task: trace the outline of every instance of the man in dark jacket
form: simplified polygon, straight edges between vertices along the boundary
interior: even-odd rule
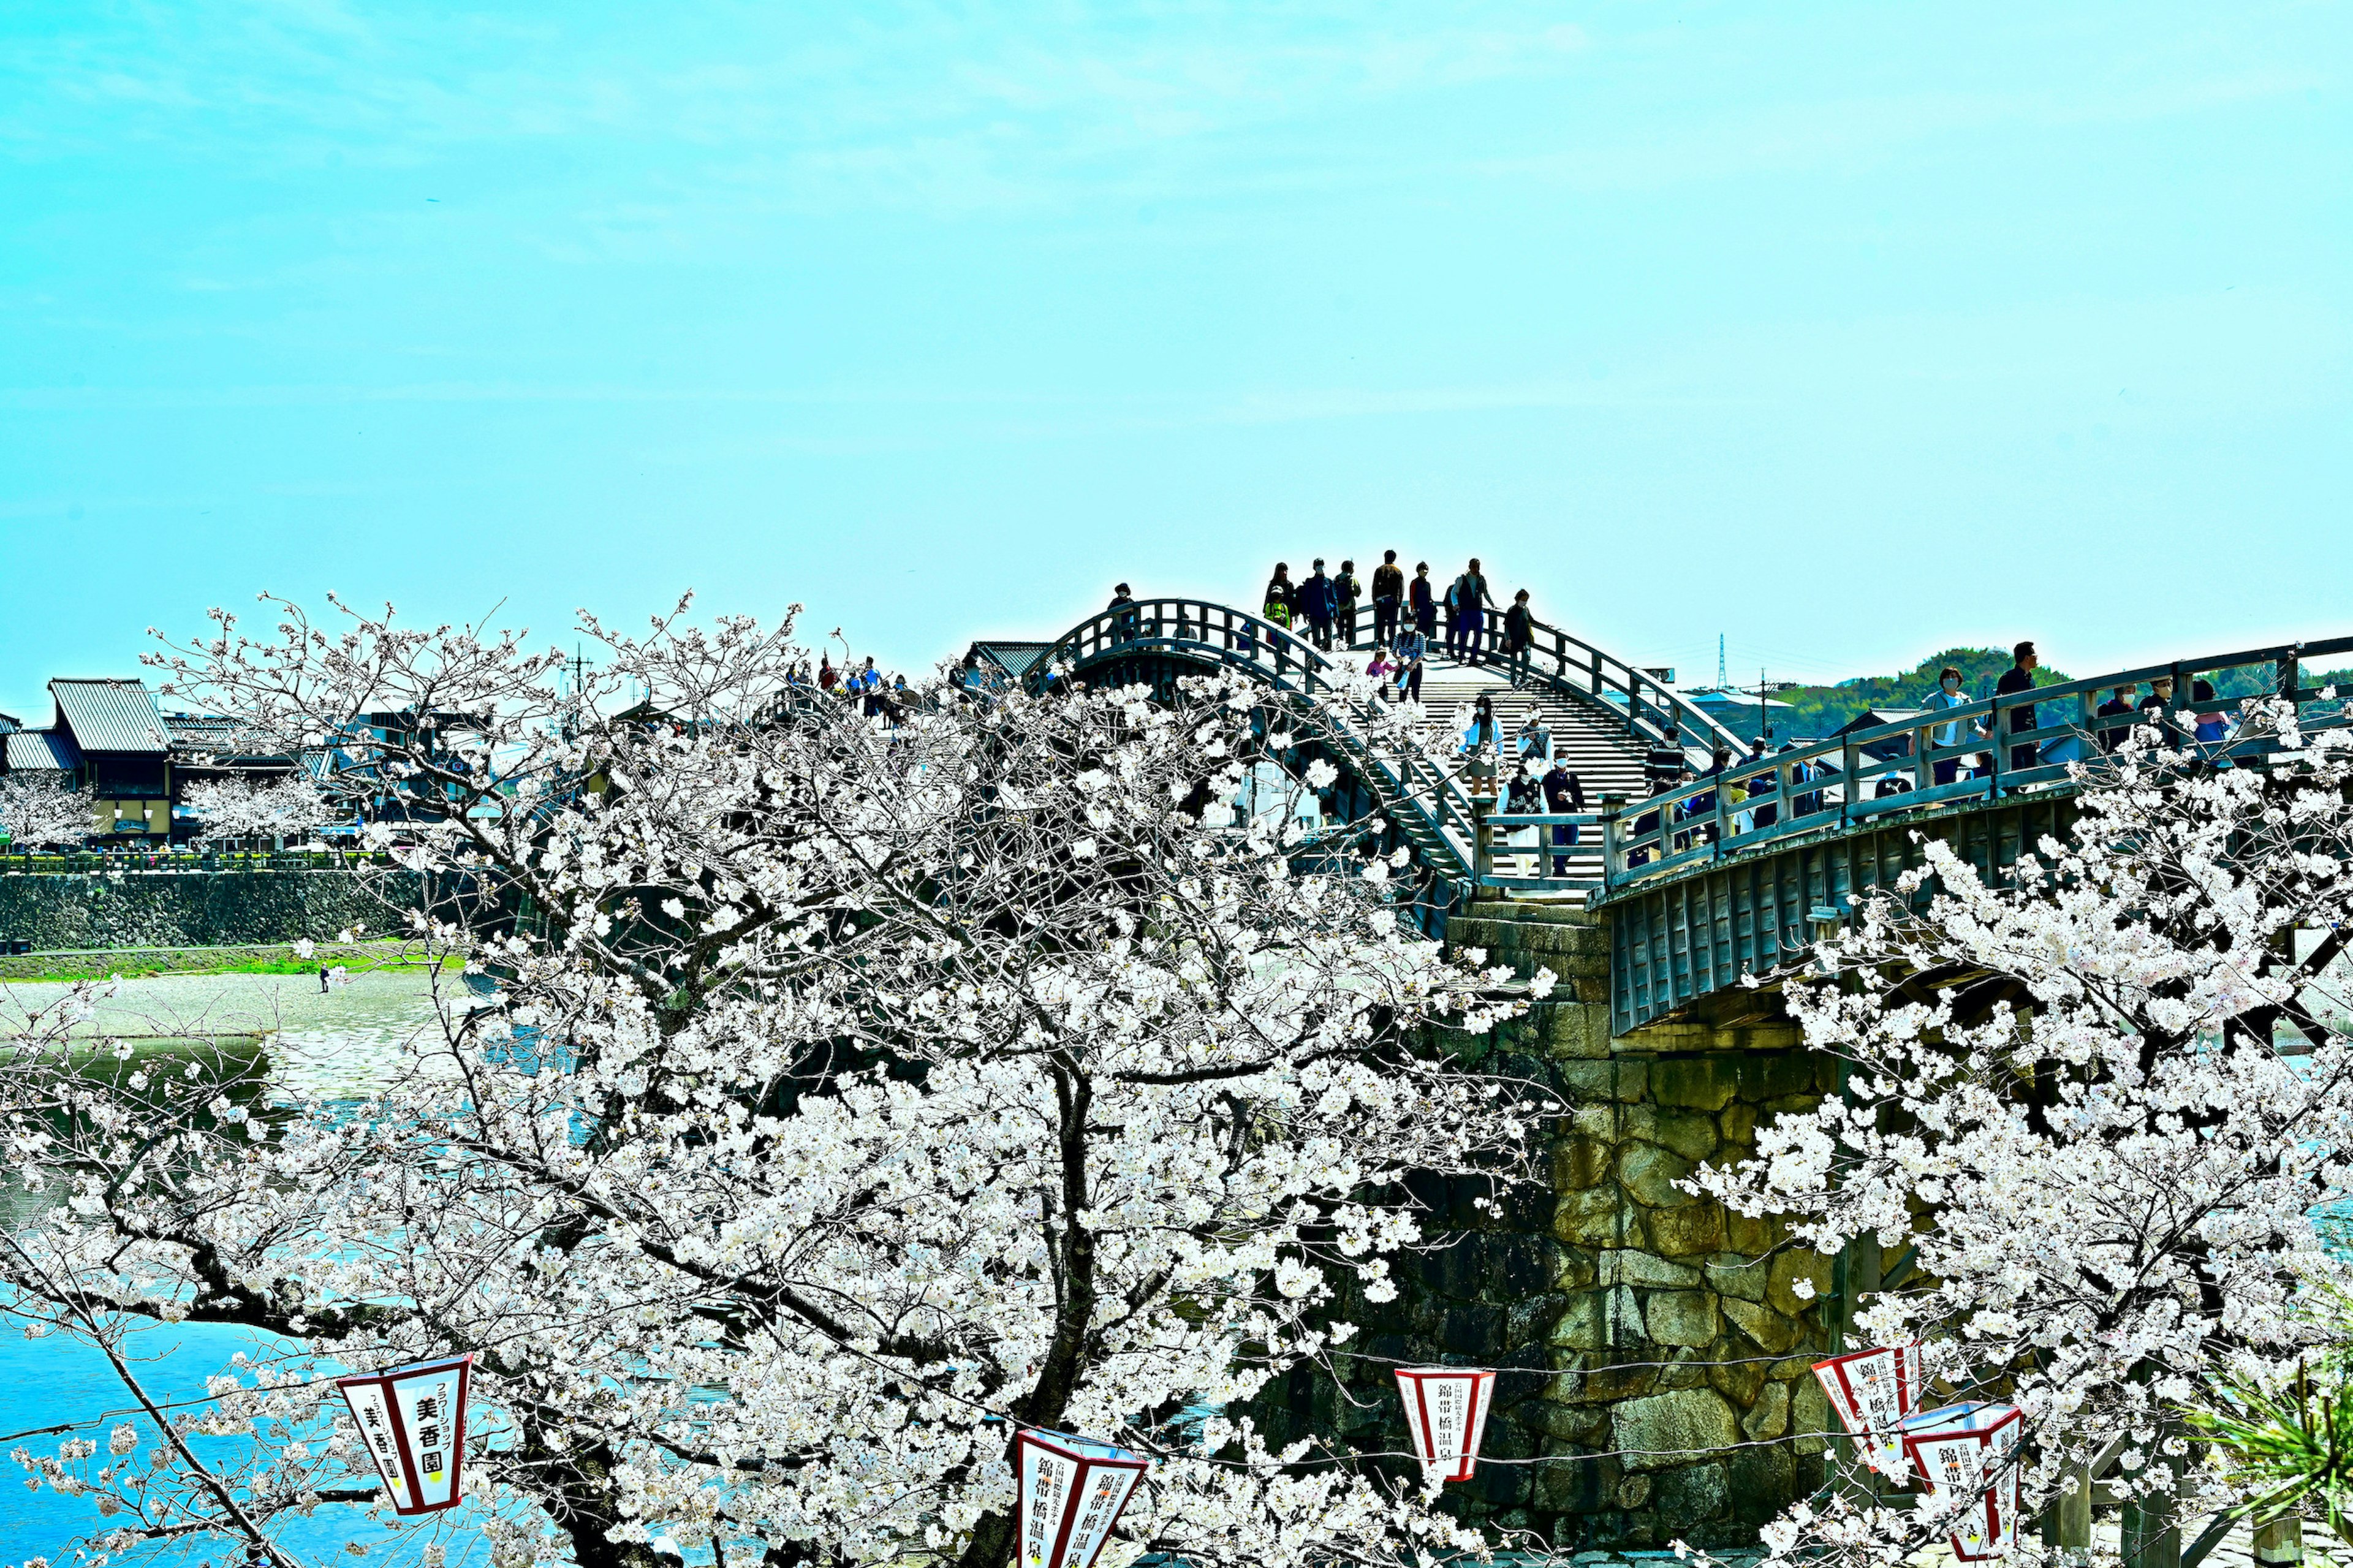
[[[1489,593],[1477,558],[1470,559],[1466,571],[1456,579],[1449,591],[1451,615],[1449,649],[1466,662],[1479,663],[1484,638],[1484,605]]]
[[[1353,560],[1344,560],[1339,573],[1333,581],[1339,646],[1344,649],[1355,647],[1357,605],[1361,590],[1355,574]]]
[[[1115,641],[1124,642],[1134,640],[1137,629],[1137,618],[1133,607],[1134,602],[1126,583],[1119,583],[1106,609],[1116,612],[1126,606],[1126,613],[1117,616],[1113,623],[1113,637]]]
[[[1428,576],[1429,567],[1427,562],[1418,563],[1415,576],[1409,586],[1409,603],[1414,625],[1426,639],[1435,636],[1436,606],[1432,586]]]
[[[1374,570],[1370,583],[1370,593],[1373,605],[1375,640],[1379,647],[1392,647],[1398,629],[1399,612],[1404,594],[1404,574],[1396,564],[1397,553],[1393,549],[1385,552],[1383,564]]]
[[[1518,591],[1505,618],[1504,649],[1511,668],[1514,685],[1524,684],[1529,676],[1529,658],[1533,637],[1533,619],[1529,605],[1529,592],[1524,589]]]
[[[1299,608],[1308,621],[1315,646],[1327,651],[1332,646],[1332,634],[1335,600],[1333,582],[1324,570],[1324,561],[1320,557],[1314,561],[1313,574],[1299,587]]]
[[[1997,695],[2007,696],[2032,690],[2034,685],[2033,673],[2040,661],[2032,641],[2021,641],[2014,647],[2014,667],[2000,677],[1997,684]],[[2009,710],[2008,729],[2012,733],[2030,732],[2037,728],[2035,704],[2027,701]],[[2033,742],[2010,747],[2009,765],[2012,771],[2024,771],[2037,766],[2038,748]]]
[[[1565,760],[1556,760],[1542,780],[1546,812],[1551,815],[1585,814],[1587,807],[1580,778],[1567,768]],[[1573,824],[1556,825],[1551,831],[1554,848],[1552,875],[1557,878],[1568,875],[1568,858],[1566,851],[1577,844],[1577,826]]]
[[[2136,712],[2135,696],[2137,690],[2137,685],[2118,685],[2113,689],[2110,700],[2097,708],[2097,716],[2104,719],[2123,718],[2127,721],[2119,727],[2103,728],[2099,732],[2099,743],[2103,753],[2113,753],[2121,748],[2129,735],[2130,728],[2129,716]]]

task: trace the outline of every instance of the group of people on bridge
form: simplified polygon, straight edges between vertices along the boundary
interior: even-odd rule
[[[1337,574],[1326,574],[1324,559],[1316,558],[1306,579],[1293,583],[1287,563],[1277,562],[1263,595],[1262,613],[1268,621],[1302,632],[1320,650],[1356,647],[1360,605],[1368,602],[1375,652],[1389,655],[1396,688],[1419,698],[1422,667],[1439,633],[1440,612],[1445,614],[1444,647],[1451,658],[1468,664],[1483,663],[1491,648],[1514,667],[1515,680],[1525,679],[1534,626],[1527,589],[1516,591],[1498,632],[1491,634],[1487,615],[1496,597],[1476,557],[1440,592],[1431,579],[1428,562],[1417,563],[1412,578],[1406,577],[1395,550],[1388,550],[1367,582],[1359,583],[1354,560],[1342,560]]]

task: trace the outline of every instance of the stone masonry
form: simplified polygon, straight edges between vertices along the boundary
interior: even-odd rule
[[[396,934],[406,928],[405,910],[418,907],[422,887],[416,872],[356,873],[328,869],[241,871],[132,870],[119,873],[0,874],[0,935],[28,940],[36,952],[96,949],[207,947],[332,939],[345,928],[362,926],[377,934]]]
[[[1483,1450],[1491,1462],[1450,1495],[1466,1517],[1542,1533],[1558,1549],[1655,1549],[1679,1539],[1715,1548],[1753,1545],[1757,1527],[1821,1482],[1828,1412],[1809,1369],[1830,1337],[1834,1262],[1790,1242],[1780,1221],[1745,1219],[1674,1185],[1700,1164],[1730,1163],[1752,1151],[1758,1121],[1811,1105],[1834,1088],[1830,1061],[1806,1051],[1788,1023],[1725,1030],[1666,1023],[1613,1039],[1607,993],[1609,929],[1602,917],[1561,906],[1482,900],[1450,921],[1448,941],[1528,975],[1546,966],[1558,978],[1551,997],[1491,1039],[1454,1037],[1446,1042],[1493,1072],[1546,1082],[1574,1108],[1549,1142],[1549,1182],[1503,1191],[1499,1211],[1476,1206],[1488,1183],[1424,1183],[1433,1228],[1455,1233],[1447,1247],[1401,1265],[1398,1300],[1383,1304],[1344,1300],[1341,1313],[1363,1326],[1344,1388],[1303,1368],[1262,1393],[1252,1412],[1278,1439],[1315,1433],[1365,1451],[1398,1453],[1406,1443],[1389,1369],[1398,1363],[1485,1365],[1501,1371]]]

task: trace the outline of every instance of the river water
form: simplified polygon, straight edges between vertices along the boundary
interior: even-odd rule
[[[436,1026],[430,980],[422,970],[387,970],[355,973],[343,987],[322,995],[316,975],[160,976],[125,982],[75,1034],[128,1040],[139,1053],[171,1051],[173,1040],[196,1034],[252,1037],[269,1058],[270,1082],[332,1098],[358,1098],[392,1066],[419,1032]],[[104,1421],[76,1435],[100,1438],[114,1422],[131,1417],[152,1445],[153,1426],[129,1415],[132,1401],[100,1354],[59,1339],[26,1339],[18,1321],[0,1320],[0,1450],[54,1455],[63,1434],[16,1435],[63,1422]],[[222,1372],[237,1350],[260,1348],[261,1335],[218,1325],[156,1327],[133,1337],[142,1381],[160,1401],[203,1395],[205,1377]],[[88,1501],[26,1489],[15,1465],[0,1467],[0,1563],[63,1553],[75,1535],[96,1521]],[[289,1521],[285,1542],[306,1559],[323,1562],[348,1545],[381,1542],[385,1532],[348,1506],[325,1506],[311,1521]],[[18,1033],[28,1012],[47,1006],[70,991],[65,984],[0,984],[0,1038]],[[488,1554],[463,1529],[443,1536],[450,1564],[480,1563]],[[156,1561],[193,1563],[237,1562],[235,1553],[175,1548]],[[371,1551],[365,1563],[400,1563],[406,1558]],[[237,1440],[216,1439],[197,1445],[221,1452]]]

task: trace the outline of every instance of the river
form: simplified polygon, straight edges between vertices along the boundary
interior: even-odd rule
[[[435,1025],[430,981],[422,970],[385,970],[355,973],[343,987],[322,995],[315,975],[169,975],[125,981],[76,1034],[129,1039],[140,1052],[173,1050],[172,1040],[197,1033],[253,1037],[269,1058],[270,1082],[314,1095],[357,1099],[393,1065],[417,1033]],[[97,1352],[58,1339],[28,1339],[13,1324],[0,1337],[0,1450],[53,1454],[64,1435],[10,1436],[62,1422],[104,1421],[78,1434],[100,1437],[133,1403]],[[218,1325],[150,1328],[132,1339],[149,1392],[164,1401],[202,1395],[205,1377],[220,1373],[237,1350],[259,1347],[264,1336]],[[96,1520],[89,1501],[26,1489],[13,1464],[0,1477],[0,1563],[59,1553]],[[310,1521],[288,1521],[284,1542],[304,1558],[322,1563],[350,1545],[380,1542],[386,1533],[349,1506],[325,1506]],[[28,1011],[47,1006],[71,989],[64,984],[0,984],[0,1038],[18,1033]],[[478,1539],[461,1527],[442,1535],[449,1563],[474,1565],[488,1559]],[[161,1562],[235,1562],[238,1553],[174,1550]],[[364,1562],[412,1563],[415,1554],[371,1552]],[[212,1439],[198,1446],[223,1452],[238,1439]],[[142,1447],[153,1441],[153,1428],[142,1419]]]

